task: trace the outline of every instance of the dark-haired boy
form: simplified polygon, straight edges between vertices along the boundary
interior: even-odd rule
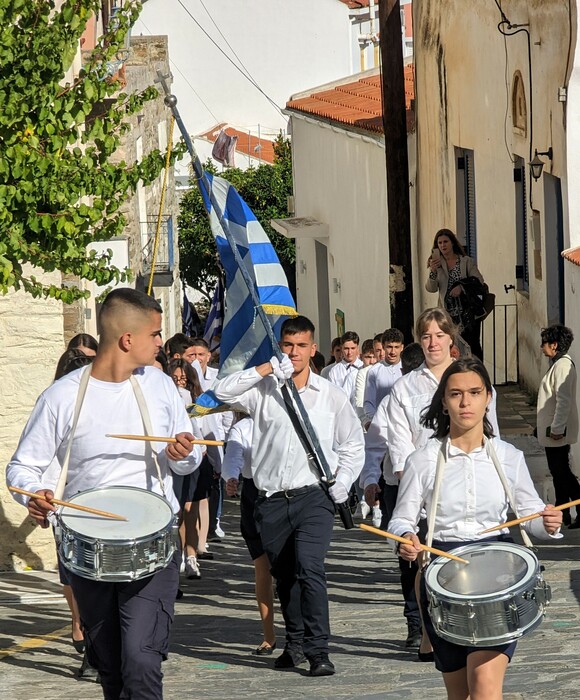
[[[350,373],[356,373],[363,365],[360,355],[360,339],[357,333],[352,331],[348,331],[341,336],[341,361],[336,363],[329,372],[327,377],[329,381],[344,390],[345,381]]]
[[[383,361],[376,363],[367,376],[363,408],[367,420],[372,420],[378,406],[384,397],[389,394],[394,384],[402,375],[400,358],[404,345],[404,337],[401,331],[395,328],[390,328],[383,333],[381,341],[385,357]]]
[[[285,650],[275,663],[275,668],[293,668],[308,659],[312,676],[333,675],[335,668],[328,658],[329,620],[324,560],[330,543],[335,511],[334,503],[344,503],[353,482],[360,472],[364,458],[364,441],[361,426],[345,393],[310,370],[310,360],[316,352],[313,324],[302,315],[289,319],[282,325],[280,347],[284,355],[280,362],[275,356],[267,363],[218,379],[212,388],[219,399],[250,414],[254,421],[252,441],[252,477],[260,493],[256,505],[256,517],[264,548],[272,567],[286,628]],[[321,485],[320,474],[310,463],[285,407],[281,387],[291,376],[319,439],[321,448],[336,478],[336,483],[328,490]]]

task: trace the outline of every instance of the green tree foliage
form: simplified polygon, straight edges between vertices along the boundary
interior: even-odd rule
[[[287,217],[287,197],[292,194],[292,172],[290,141],[279,134],[274,145],[275,158],[272,165],[267,164],[245,170],[234,168],[225,169],[220,175],[234,186],[252,210],[273,244],[287,277],[292,291],[295,283],[295,241],[286,238],[272,229],[270,219]],[[179,229],[180,270],[187,284],[202,293],[206,298],[211,299],[220,270],[216,247],[200,192],[196,184],[183,197],[180,208]],[[210,160],[204,166],[210,173],[218,172]]]
[[[119,84],[111,79],[111,68],[140,9],[138,2],[126,2],[72,84],[63,82],[78,51],[80,38],[91,15],[99,12],[102,0],[65,0],[56,10],[54,0],[3,0],[0,4],[0,197],[0,290],[23,289],[35,296],[48,296],[70,302],[88,294],[80,289],[41,284],[37,277],[24,275],[23,264],[29,263],[45,271],[59,271],[105,285],[125,279],[128,273],[111,265],[111,255],[99,256],[86,250],[90,242],[108,240],[122,232],[125,221],[118,208],[135,190],[140,179],[147,185],[156,178],[164,166],[164,157],[158,151],[145,156],[140,163],[113,162],[111,158],[129,127],[128,118],[159,93],[151,87],[140,94],[119,93]]]

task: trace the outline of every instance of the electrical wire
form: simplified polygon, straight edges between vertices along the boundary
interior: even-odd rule
[[[211,42],[242,76],[248,80],[270,103],[279,113],[282,116],[284,116],[282,111],[279,106],[275,103],[257,83],[254,79],[242,70],[209,34],[192,14],[185,5],[182,0],[177,0],[186,13],[191,19]]]
[[[214,119],[216,123],[220,123],[220,119],[218,118],[199,94],[192,85],[189,81],[185,74],[180,69],[176,62],[169,57],[169,62],[181,76],[194,94],[207,110]],[[151,31],[144,22],[140,16],[139,21],[151,37],[153,35]]]

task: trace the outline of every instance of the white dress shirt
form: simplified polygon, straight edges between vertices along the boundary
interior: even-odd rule
[[[463,541],[484,539],[492,535],[481,535],[481,531],[507,521],[508,504],[505,492],[494,465],[484,445],[467,454],[446,441],[446,462],[441,483],[432,539],[442,541]],[[441,440],[431,439],[427,445],[411,454],[408,458],[400,484],[397,503],[387,529],[394,534],[402,535],[408,532],[417,532],[417,525],[422,507],[430,513],[438,454],[441,447]],[[497,438],[491,438],[492,443],[511,490],[519,517],[542,511],[545,506],[536,491],[527,467],[523,453],[511,445]],[[549,535],[544,528],[542,517],[524,523],[525,530],[539,539],[561,538],[561,534]],[[494,534],[509,533],[509,529],[505,528]]]
[[[345,389],[345,381],[349,373],[356,374],[359,369],[363,367],[363,362],[358,357],[354,362],[349,363],[344,360],[334,364],[328,373],[327,378],[330,382],[341,388],[348,396],[348,385]]]
[[[429,406],[438,386],[439,381],[427,367],[424,362],[420,367],[400,378],[393,386],[386,416],[388,445],[394,472],[403,471],[407,457],[413,452],[425,445],[434,432],[420,424],[421,413]],[[492,395],[487,416],[492,426],[494,435],[499,437],[499,429],[496,412],[496,392],[492,387]]]
[[[360,477],[359,484],[364,491],[369,484],[378,484],[381,474],[381,468],[386,485],[397,486],[399,482],[398,478],[394,475],[388,449],[387,432],[387,410],[390,396],[386,396],[381,402],[374,417],[365,434],[365,462]]]
[[[233,425],[230,431],[229,435],[222,466],[222,478],[226,481],[232,478],[239,480],[240,476],[251,479],[251,450],[253,427],[253,420],[249,417],[245,417]]]
[[[287,413],[278,381],[271,375],[262,378],[254,367],[217,380],[213,387],[216,396],[236,409],[243,410],[251,415],[254,421],[252,444],[252,477],[257,488],[268,495],[313,484],[320,480],[320,475],[309,465],[305,451]],[[361,426],[345,394],[339,389],[310,370],[307,384],[299,393],[329,465],[337,480],[348,490],[359,475],[364,461],[364,439]]]
[[[81,491],[108,486],[132,486],[152,491],[158,494],[162,492],[151,450],[156,452],[167,499],[176,513],[180,508],[174,495],[171,472],[185,474],[193,472],[201,462],[202,452],[200,445],[194,445],[192,453],[185,459],[175,462],[168,460],[163,443],[151,443],[105,437],[107,433],[143,434],[144,427],[131,382],[106,382],[90,377],[73,440],[64,501]],[[72,372],[55,382],[41,394],[26,425],[17,448],[7,468],[6,479],[8,484],[33,492],[43,489],[43,476],[55,458],[62,464],[67,448],[81,376],[84,368]],[[153,435],[170,436],[183,432],[191,432],[191,423],[179,393],[171,379],[155,367],[144,367],[133,372],[142,390],[150,416]],[[26,505],[28,498],[20,496],[16,499]]]
[[[363,406],[365,414],[371,419],[375,414],[378,407],[383,398],[390,393],[394,385],[402,375],[402,366],[400,361],[395,364],[389,364],[385,361],[381,361],[373,366],[369,372],[366,383]]]

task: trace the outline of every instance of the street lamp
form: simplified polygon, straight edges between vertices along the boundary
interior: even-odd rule
[[[546,152],[538,152],[536,148],[534,157],[530,163],[531,174],[535,181],[537,181],[541,177],[544,165],[544,160],[543,162],[538,156],[547,156],[551,161],[553,157],[553,150],[551,146]]]

